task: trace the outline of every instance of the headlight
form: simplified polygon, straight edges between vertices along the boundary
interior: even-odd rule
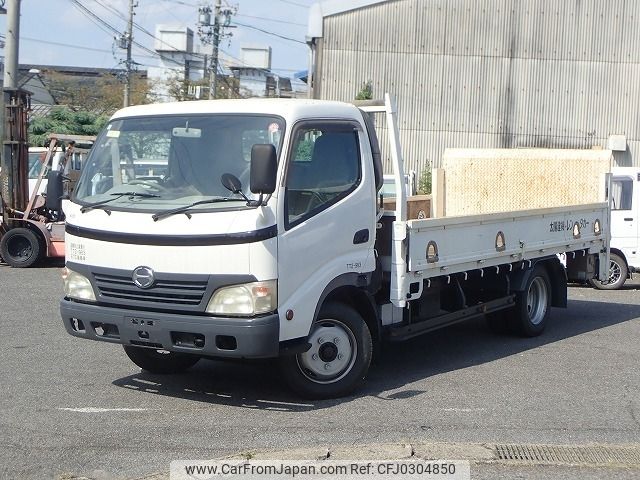
[[[62,276],[64,284],[64,290],[65,296],[73,299],[89,301],[96,301],[95,295],[90,281],[84,276],[66,267],[65,266]]]
[[[268,313],[276,310],[277,306],[277,280],[270,280],[268,281],[256,282],[221,288],[214,293],[208,304],[206,312],[217,315],[242,316],[250,316]]]

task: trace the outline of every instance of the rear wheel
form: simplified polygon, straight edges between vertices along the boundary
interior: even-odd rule
[[[589,284],[597,289],[606,290],[616,290],[621,288],[625,282],[628,276],[628,269],[626,263],[622,257],[614,253],[610,253],[610,263],[608,277],[604,282],[596,279],[590,279]]]
[[[371,360],[373,347],[370,331],[362,317],[354,310],[346,305],[331,303],[322,308],[318,320],[314,323],[309,337],[310,349],[306,352],[293,356],[287,356],[280,359],[281,372],[285,380],[292,389],[304,397],[318,399],[345,396],[356,388],[365,379]]]
[[[151,373],[164,374],[179,373],[193,366],[199,361],[200,357],[194,355],[165,351],[167,350],[156,350],[148,348],[125,345],[123,347],[126,354],[134,363],[142,369]]]
[[[551,300],[551,286],[548,274],[545,268],[541,265],[537,265],[533,270],[525,286],[524,290],[516,295],[515,324],[518,332],[524,336],[533,337],[541,334],[544,330],[550,312]]]
[[[44,250],[44,246],[38,234],[27,228],[20,227],[11,229],[3,235],[0,244],[0,254],[6,263],[15,268],[24,268],[29,267],[36,263],[42,257]]]

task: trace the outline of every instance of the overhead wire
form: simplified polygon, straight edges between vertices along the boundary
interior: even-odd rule
[[[252,29],[263,33],[286,40],[306,45],[304,41],[296,39],[282,35],[250,25],[241,23],[234,20],[232,23],[243,27]]]
[[[121,31],[114,27],[89,9],[78,0],[70,0],[74,6],[80,10],[86,16],[91,19],[95,19],[100,23],[117,35],[121,37]],[[132,39],[130,39],[131,43],[137,47],[153,56],[161,59],[167,62],[183,65],[182,63],[170,57],[167,57],[159,53],[148,48]]]
[[[261,20],[264,21],[272,22],[291,25],[303,27],[307,27],[307,25],[305,24],[290,21],[277,19],[266,17],[260,17],[252,15],[240,14],[236,13],[235,16]]]
[[[104,31],[110,35],[114,34],[121,36],[121,31],[90,10],[78,0],[70,0],[74,6],[80,10],[90,20]],[[162,54],[149,48],[130,38],[132,45],[147,53],[148,58],[158,58],[166,62],[184,67],[184,63]],[[235,24],[242,27],[251,29],[285,40],[301,44],[306,42],[289,37],[264,29],[243,23],[234,21]],[[124,15],[112,6],[106,5],[100,0],[94,0],[97,4],[118,17],[123,20],[129,21]],[[136,22],[133,22],[133,26],[155,40],[170,46],[172,46],[160,39]],[[251,66],[222,49],[219,49],[223,54],[235,61],[239,64],[246,67]],[[281,20],[264,18],[262,20],[272,21],[282,23],[294,24],[296,23]],[[174,3],[195,7],[196,5],[185,2],[174,0]],[[200,58],[204,58],[205,54],[193,53],[190,55]],[[281,1],[306,8],[308,6],[282,0]],[[273,69],[281,71],[298,71],[294,69]],[[222,77],[226,79],[221,64],[219,68],[222,74]],[[138,62],[134,62],[136,65],[149,66]],[[249,18],[261,18],[252,16],[242,15]],[[83,47],[89,50],[90,47]],[[76,47],[70,45],[63,46]],[[231,88],[227,80],[227,85]],[[138,53],[139,56],[145,56]],[[296,24],[302,26],[302,24]]]
[[[289,0],[279,0],[280,2],[296,6],[303,8],[308,8],[311,6],[303,4],[299,3]]]

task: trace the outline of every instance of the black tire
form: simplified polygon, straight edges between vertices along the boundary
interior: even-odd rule
[[[308,351],[298,355],[281,357],[279,361],[282,376],[291,389],[303,397],[313,399],[324,399],[345,396],[355,389],[364,381],[371,362],[373,346],[370,330],[361,316],[349,306],[331,302],[323,307],[318,318],[312,327],[309,339],[312,346]]]
[[[123,345],[124,350],[127,356],[138,366],[145,371],[156,374],[169,374],[182,372],[196,364],[200,360],[200,356],[152,349],[148,348]]]
[[[19,228],[13,228],[3,235],[0,241],[0,255],[7,264],[15,268],[23,268],[30,267],[43,257],[44,249],[44,245],[39,235],[30,229],[21,227]]]
[[[610,253],[610,261],[609,276],[607,280],[603,282],[596,279],[590,279],[589,284],[596,289],[605,290],[616,290],[622,287],[628,277],[628,268],[626,263],[622,257],[614,253]]]
[[[528,279],[523,291],[517,293],[516,298],[516,303],[513,322],[516,332],[523,336],[530,337],[538,336],[544,331],[550,311],[552,293],[550,280],[546,269],[541,265],[535,266]]]

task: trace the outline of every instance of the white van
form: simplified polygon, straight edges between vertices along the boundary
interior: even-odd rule
[[[29,197],[30,199],[36,186],[39,174],[42,168],[42,164],[46,157],[48,151],[48,147],[30,147],[29,150],[28,176],[29,180]],[[72,156],[66,166],[64,172],[65,176],[74,176],[77,178],[82,168],[83,160],[86,156],[86,153],[77,152],[73,152]],[[58,170],[61,162],[64,157],[64,153],[61,148],[56,148],[51,160],[51,166],[50,170]],[[41,182],[37,193],[41,195],[46,192],[47,184],[47,178],[45,174]]]

